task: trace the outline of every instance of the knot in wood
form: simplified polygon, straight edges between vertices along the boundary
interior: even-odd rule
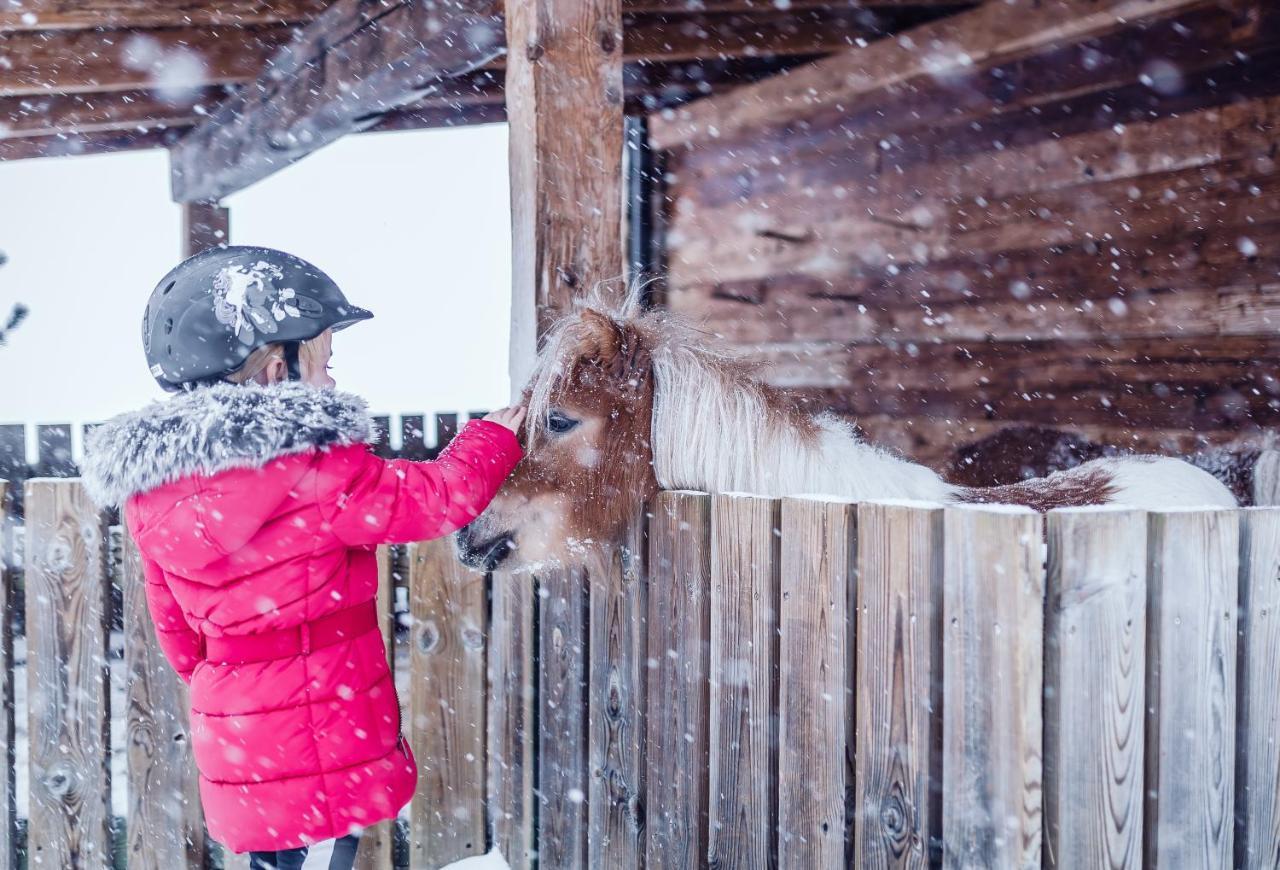
[[[45,551],[44,558],[44,563],[47,570],[60,574],[65,572],[73,566],[72,554],[74,549],[71,542],[65,534],[58,534],[50,541]]]
[[[537,62],[545,55],[545,47],[539,42],[529,43],[526,49],[526,57],[531,62]]]
[[[618,34],[610,27],[601,27],[598,36],[598,40],[601,50],[606,54],[612,54],[617,51],[619,43]]]
[[[432,621],[424,621],[419,624],[418,639],[418,646],[420,651],[424,653],[430,653],[436,649],[440,640],[440,633],[437,625]]]
[[[881,803],[880,820],[886,836],[894,841],[902,841],[908,836],[908,832],[910,812],[900,792],[895,789],[888,794]]]
[[[461,633],[461,641],[464,648],[471,650],[478,650],[483,648],[484,639],[483,634],[480,630],[473,628],[464,628]]]
[[[48,767],[41,781],[44,787],[48,793],[59,798],[65,798],[73,792],[78,782],[78,775],[76,769],[69,763],[65,761],[58,761]]]

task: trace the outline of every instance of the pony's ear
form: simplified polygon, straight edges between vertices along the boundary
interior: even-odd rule
[[[580,324],[583,331],[581,358],[586,361],[594,362],[607,369],[611,367],[618,354],[622,341],[621,329],[613,319],[593,309],[583,309],[580,315]]]

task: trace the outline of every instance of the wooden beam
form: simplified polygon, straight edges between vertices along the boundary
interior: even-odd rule
[[[339,0],[271,61],[269,70],[222,106],[173,149],[172,177],[174,198],[179,201],[219,198],[266,176],[347,133],[371,127],[384,114],[430,92],[443,80],[482,67],[503,52],[496,0],[451,0],[443,5],[402,3],[372,18],[373,10],[358,0]]]
[[[326,8],[332,0],[186,0],[180,3],[157,3],[152,0],[81,0],[73,4],[62,0],[11,0],[0,7],[0,33],[33,30],[181,27],[205,25],[223,25],[239,27],[263,24],[294,24],[310,20]]]
[[[255,27],[184,27],[142,31],[122,29],[0,33],[0,55],[6,62],[0,65],[0,96],[123,90],[154,90],[161,97],[181,102],[198,89],[214,84],[239,83],[257,76],[270,57],[294,36],[295,29],[287,24]]]
[[[1005,63],[1141,22],[1167,16],[1196,7],[1212,5],[1213,0],[1018,0],[993,3],[912,29],[908,37],[883,40],[833,56],[787,74],[678,110],[670,120],[655,115],[652,132],[656,146],[666,149],[712,138],[729,139],[762,125],[781,125],[827,110],[849,113],[859,110],[864,103],[885,97],[894,88],[934,88],[949,76],[972,74],[975,70]],[[950,47],[942,52],[929,46]]]
[[[213,247],[226,247],[229,243],[229,210],[216,202],[204,201],[183,203],[183,257],[189,257]]]
[[[101,132],[60,134],[0,140],[0,161],[48,157],[72,156],[167,147],[175,141],[181,127],[140,133],[116,130]]]
[[[513,231],[513,296],[510,368],[512,391],[519,392],[532,368],[537,338],[556,314],[567,309],[573,297],[587,292],[599,282],[623,275],[622,210],[623,185],[622,170],[623,113],[621,12],[619,0],[528,0],[517,5],[506,21],[508,45],[517,47],[509,56],[506,83],[510,137],[510,161]]]
[[[0,97],[0,140],[67,133],[89,133],[111,131],[143,132],[147,130],[190,126],[200,119],[201,113],[212,109],[228,95],[223,87],[198,88],[177,101],[160,99],[150,90],[73,94],[52,94]]]

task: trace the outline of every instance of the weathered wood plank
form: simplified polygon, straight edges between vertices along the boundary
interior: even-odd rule
[[[719,868],[770,868],[776,866],[776,846],[778,785],[777,758],[778,735],[775,702],[777,694],[781,503],[773,499],[742,495],[717,495],[712,498],[710,580],[710,714],[709,823],[708,865]]]
[[[0,539],[0,762],[4,763],[4,773],[0,775],[0,866],[17,867],[17,821],[15,717],[15,680],[13,638],[14,631],[15,591],[13,573],[8,569],[4,541]],[[8,511],[7,493],[11,484],[0,477],[0,527],[4,526]]]
[[[127,684],[127,737],[129,794],[128,863],[130,868],[150,868],[201,867],[207,858],[208,848],[192,750],[187,688],[163,656],[158,645],[145,594],[146,579],[137,547],[127,532],[123,537],[123,572],[122,576]]]
[[[182,27],[196,25],[224,25],[234,27],[262,24],[293,24],[311,19],[329,4],[329,0],[235,0],[229,2],[202,0],[185,0],[179,3],[157,3],[146,0],[89,0],[70,4],[62,0],[23,0],[0,9],[0,33],[28,30],[96,29]]]
[[[666,868],[696,868],[705,865],[707,853],[708,688],[710,497],[702,493],[663,491],[650,504],[648,651],[652,666],[649,676],[646,723],[647,750],[645,867],[655,870]]]
[[[0,133],[0,141],[21,137],[46,136],[64,132],[137,131],[157,128],[188,127],[198,120],[196,107],[211,108],[226,96],[222,87],[197,88],[175,100],[161,99],[149,90],[78,94],[45,94],[37,96],[0,97],[0,119],[6,126]]]
[[[394,679],[395,673],[395,616],[394,609],[395,587],[392,552],[389,546],[384,545],[377,548],[378,588],[375,600],[379,625],[382,631],[389,665]],[[356,859],[355,870],[391,870],[394,862],[394,820],[385,820],[363,830]],[[412,691],[416,684],[411,684]],[[411,735],[405,734],[407,740]]]
[[[519,47],[508,56],[505,87],[509,125],[513,247],[512,317],[510,367],[512,388],[518,392],[531,373],[538,339],[556,313],[567,310],[572,299],[600,282],[623,275],[623,133],[622,22],[619,0],[532,0],[512,5],[506,18],[506,44]]]
[[[1141,510],[1055,510],[1047,516],[1048,552],[1044,695],[1045,865],[1052,867],[1135,868],[1141,866],[1143,791],[1147,517]]]
[[[1146,729],[1144,856],[1146,866],[1231,867],[1233,854],[1237,619],[1239,551],[1239,517],[1236,511],[1183,511],[1150,513],[1148,545],[1148,614],[1146,707],[1148,714]]]
[[[1280,731],[1280,581],[1280,508],[1259,508],[1241,511],[1240,581],[1239,586],[1240,618],[1239,676],[1235,786],[1235,867],[1250,868],[1274,865],[1280,853],[1280,748],[1275,737]]]
[[[854,641],[852,634],[856,602],[856,506],[845,502],[785,498],[781,507],[779,658],[778,867],[817,870],[846,867],[846,851],[852,842],[847,804],[853,779]]]
[[[862,503],[858,509],[858,598],[856,637],[856,706],[854,860],[859,867],[923,868],[937,863],[941,835],[941,808],[938,803],[942,759],[936,748],[941,739],[943,512],[939,506]]]
[[[646,625],[648,605],[645,565],[644,517],[640,511],[631,521],[620,546],[610,549],[603,560],[592,559],[587,569],[590,581],[588,723],[588,867],[639,868],[643,859],[645,814],[643,780],[646,684],[649,674]]]
[[[410,732],[413,750],[419,764],[419,783],[410,814],[410,865],[414,868],[434,868],[485,852],[484,792],[485,772],[485,692],[486,576],[463,567],[456,558],[451,537],[411,545],[410,553],[409,601],[413,624],[410,640]]]
[[[944,641],[942,830],[944,867],[1040,867],[1042,851],[1042,720],[1044,580],[1043,519],[1024,508],[948,507],[944,519],[945,550],[943,582]]]
[[[229,209],[215,202],[200,201],[182,203],[184,256],[189,257],[213,247],[225,247],[230,244],[230,228]]]
[[[535,718],[536,686],[534,670],[535,628],[535,604],[533,586],[528,577],[496,572],[491,579],[491,622],[487,645],[489,690],[487,715],[488,811],[493,846],[501,851],[513,870],[526,870],[533,866],[535,851],[533,828],[535,817],[534,803],[535,739],[538,726]]]
[[[65,868],[96,868],[111,863],[109,739],[110,709],[107,662],[111,594],[106,569],[106,532],[104,520],[77,480],[27,480],[25,495],[27,554],[25,565],[30,753],[30,799],[27,859],[34,865]]]

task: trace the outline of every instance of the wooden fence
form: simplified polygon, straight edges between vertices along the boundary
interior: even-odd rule
[[[529,578],[472,574],[458,566],[446,541],[409,546],[397,581],[394,554],[384,549],[382,611],[393,660],[405,685],[405,721],[421,769],[418,794],[401,826],[381,825],[365,838],[362,868],[434,867],[496,845],[516,868],[948,866],[1271,867],[1280,844],[1280,625],[1280,509],[1152,513],[1099,509],[1036,514],[1016,509],[928,506],[663,492],[628,547],[584,569]],[[33,480],[26,483],[29,752],[30,792],[25,851],[45,867],[105,867],[112,852],[108,754],[110,601],[104,525],[76,480]],[[114,860],[132,867],[197,867],[222,861],[204,834],[189,756],[182,685],[156,654],[134,558],[123,561],[128,747],[127,847]],[[12,634],[0,634],[0,681],[10,776],[0,792],[2,866],[16,866]],[[392,631],[392,588],[408,589],[407,631]]]

